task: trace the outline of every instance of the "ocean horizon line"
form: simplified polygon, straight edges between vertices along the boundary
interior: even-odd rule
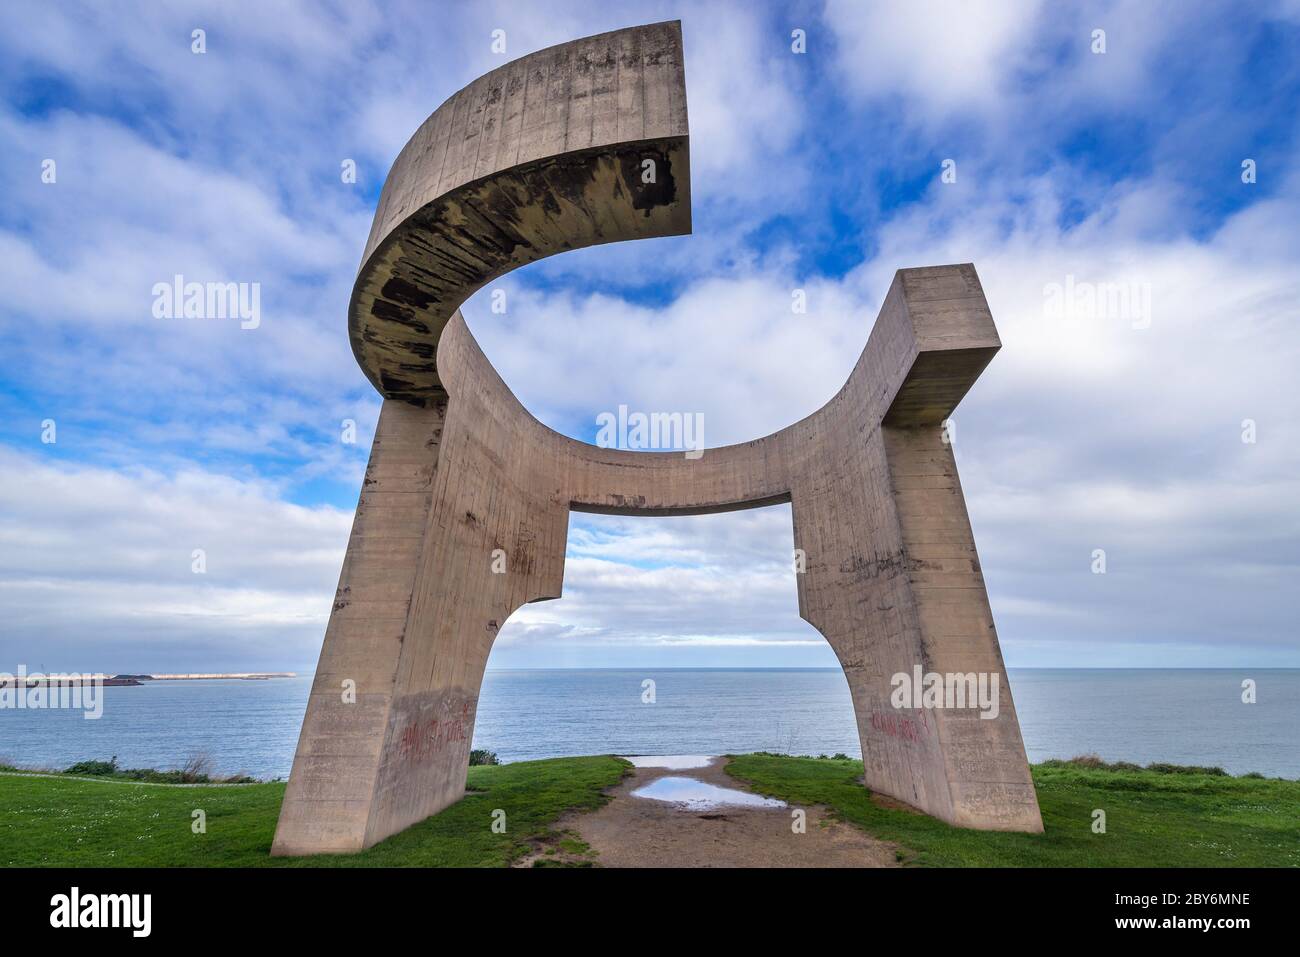
[[[671,666],[639,664],[612,666],[535,667],[487,667],[484,674],[529,672],[548,673],[650,671],[666,672],[843,672],[839,666]],[[1028,666],[1015,665],[1005,666],[1007,671],[1067,671],[1082,672],[1145,671],[1160,672],[1179,671],[1190,672],[1235,671],[1247,670],[1257,672],[1300,671],[1300,665],[1286,666],[1240,664],[1209,666],[1075,666],[1070,665]],[[240,678],[245,674],[275,678],[297,677],[301,678],[314,676],[316,667],[301,667],[294,672],[255,672],[211,673],[211,678]],[[108,677],[121,676],[138,676],[161,677],[144,671],[109,671],[105,670],[74,672],[44,669],[30,674],[64,674],[73,673]],[[173,679],[173,675],[162,675],[162,680]]]
[[[485,669],[485,673],[552,672],[590,672],[597,671],[610,672],[648,670],[659,671],[670,671],[757,672],[762,671],[785,672],[841,672],[842,668],[833,666],[683,666],[628,665],[624,666],[605,666],[550,668],[507,667]],[[1229,666],[1006,666],[1007,671],[1242,671],[1300,671],[1300,666],[1255,666],[1246,664]]]

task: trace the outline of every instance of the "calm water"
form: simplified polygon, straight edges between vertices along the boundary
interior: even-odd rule
[[[694,811],[710,810],[726,806],[781,808],[787,807],[786,802],[736,789],[722,787],[687,777],[665,776],[631,792],[632,796],[675,804],[681,804]]]
[[[494,750],[506,761],[575,754],[711,754],[760,750],[860,755],[847,684],[839,670],[649,670],[494,671],[485,678],[473,746]],[[1300,779],[1300,670],[1011,670],[1010,679],[1030,760],[1095,752],[1110,760],[1219,765],[1233,773],[1255,772]],[[207,751],[219,772],[285,778],[290,768],[311,678],[265,681],[154,682],[140,687],[106,688],[103,718],[85,721],[80,712],[0,710],[0,762],[61,768],[80,760],[116,757],[124,767],[175,767],[193,752]],[[1241,681],[1249,677],[1258,683],[1258,704],[1241,704]],[[656,703],[642,704],[642,681],[654,679]]]

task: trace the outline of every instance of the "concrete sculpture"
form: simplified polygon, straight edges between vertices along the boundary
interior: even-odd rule
[[[959,826],[1036,831],[1042,826],[952,453],[939,427],[1001,346],[978,279],[971,264],[899,270],[849,382],[820,412],[763,439],[707,451],[700,457],[598,448],[560,436],[532,418],[489,364],[457,310],[474,291],[513,268],[558,252],[613,241],[691,232],[686,99],[680,24],[671,22],[602,34],[540,51],[484,75],[448,100],[422,125],[397,158],[384,187],[350,305],[349,330],[358,363],[385,398],[274,842],[275,855],[358,851],[421,820],[462,797],[482,673],[498,629],[523,604],[561,596],[569,511],[660,516],[708,513],[791,502],[795,543],[807,560],[798,582],[799,613],[825,636],[843,664],[856,712],[869,787]],[[972,707],[897,707],[893,678],[923,673],[1003,676],[995,717]]]

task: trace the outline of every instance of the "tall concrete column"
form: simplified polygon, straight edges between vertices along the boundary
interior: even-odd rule
[[[899,573],[910,596],[917,644],[913,662],[929,673],[987,676],[998,681],[995,697],[996,713],[971,707],[932,710],[914,709],[924,729],[933,729],[948,787],[951,813],[938,815],[960,826],[987,829],[1042,831],[1042,824],[1013,701],[950,443],[945,441],[939,425],[905,428],[886,426],[882,431],[901,543]],[[885,793],[895,793],[875,767],[868,770],[868,786]],[[875,753],[882,733],[874,726],[863,737]],[[925,807],[902,792],[895,797]]]
[[[376,781],[400,661],[406,639],[413,592],[424,549],[446,410],[445,400],[417,405],[388,399],[383,404],[348,546],[272,848],[275,855],[360,850],[371,819]]]
[[[455,388],[448,409],[423,547],[414,581],[404,644],[397,669],[365,842],[367,846],[442,809],[463,795],[481,682],[488,655],[499,630],[509,616],[525,603],[560,597],[567,535],[568,503],[557,496],[555,486],[538,481],[538,465],[509,421],[502,421],[489,395],[467,383]]]
[[[1001,345],[973,266],[948,266],[899,270],[866,347],[844,390],[806,425],[816,449],[791,479],[796,547],[803,552],[806,571],[798,577],[801,614],[827,638],[842,663],[854,703],[868,787],[962,826],[1039,831],[1042,825],[950,443],[945,437],[944,423]],[[895,675],[913,676],[919,666],[922,675],[970,675],[997,688],[996,709],[956,708],[895,707]]]

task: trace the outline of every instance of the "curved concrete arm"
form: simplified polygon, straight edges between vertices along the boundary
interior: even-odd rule
[[[539,51],[484,75],[451,97],[424,122],[398,156],[385,183],[349,306],[349,331],[354,354],[367,377],[386,398],[425,400],[444,394],[435,362],[441,332],[461,304],[484,284],[517,267],[566,250],[622,240],[685,234],[691,231],[687,112],[680,23],[673,21],[598,35]]]
[[[820,410],[768,436],[685,457],[682,452],[632,451],[599,447],[555,433],[528,413],[491,365],[458,312],[446,328],[438,358],[441,380],[457,401],[473,405],[476,420],[501,427],[529,452],[529,461],[550,463],[553,473],[544,484],[558,489],[559,498],[574,510],[621,515],[683,515],[712,513],[791,501],[792,492],[806,477],[823,473],[827,450],[862,441],[882,426],[914,427],[938,424],[951,413],[1001,346],[973,264],[898,269],[868,340],[844,387]]]

